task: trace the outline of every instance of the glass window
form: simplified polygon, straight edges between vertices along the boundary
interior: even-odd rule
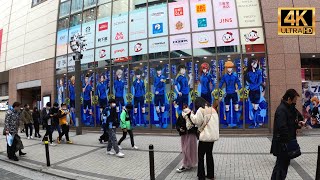
[[[129,6],[128,2],[130,1],[126,0],[114,0],[113,5],[113,13],[114,15],[128,12],[128,8]]]
[[[98,0],[98,5],[105,4],[103,3],[111,2],[111,0]]]
[[[36,5],[40,4],[45,1],[47,0],[32,0],[32,7],[36,6]]]
[[[81,20],[82,22],[81,17],[82,14],[80,13],[77,14],[75,14],[71,16],[70,24],[70,28],[71,27],[81,24]]]
[[[97,19],[100,19],[106,17],[111,17],[111,3],[106,3],[108,4],[105,4],[98,6]]]
[[[147,0],[131,0],[130,3],[130,11],[136,9],[144,7],[146,7],[147,3]]]
[[[96,18],[95,13],[95,8],[91,9],[90,9],[83,12],[83,23],[89,22],[95,20],[95,16]]]
[[[71,13],[77,12],[82,10],[83,2],[83,0],[72,0]]]
[[[93,7],[96,5],[97,0],[84,0],[84,7],[85,9]]]
[[[69,20],[69,18],[63,18],[65,19],[60,19],[58,22],[58,31],[62,29],[64,29],[68,28]]]
[[[60,8],[59,17],[63,17],[64,16],[69,15],[70,11],[70,7],[71,1],[67,1],[69,2],[62,3],[60,4]]]

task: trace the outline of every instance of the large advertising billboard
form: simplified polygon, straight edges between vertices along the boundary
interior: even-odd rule
[[[150,6],[148,9],[148,14],[149,20],[148,24],[149,30],[149,37],[156,37],[161,36],[168,35],[168,21],[167,17],[168,17],[167,9],[167,5],[165,4],[160,4],[162,5],[158,5]]]
[[[190,22],[189,5],[188,0],[184,0],[177,2],[169,3],[169,25],[170,33],[173,34],[178,34],[183,33],[190,32]]]
[[[96,47],[107,46],[105,45],[110,45],[110,30],[111,26],[110,25],[111,21],[110,17],[105,17],[107,18],[104,18],[97,20],[96,29]]]
[[[57,49],[56,56],[58,56],[62,55],[67,54],[68,38],[68,29],[64,29],[57,32],[57,43],[56,47]]]
[[[236,0],[213,0],[214,13],[215,19],[214,17],[215,23],[215,27],[216,29],[220,29],[237,28],[238,25],[236,12],[235,1]]]
[[[87,23],[84,23],[82,26],[82,33],[85,37],[87,45],[86,47],[87,49],[91,49],[94,48],[94,44],[95,38],[94,39],[95,34],[94,36],[95,30],[95,21],[91,21]]]
[[[128,14],[118,14],[120,15],[115,15],[112,19],[112,40],[112,44],[114,44],[128,41]]]
[[[198,31],[213,30],[213,24],[212,17],[213,19],[211,0],[192,0],[190,5],[191,11],[192,30],[193,32]]]
[[[262,26],[261,16],[260,9],[259,1],[257,0],[249,0],[251,1],[245,0],[237,0],[237,8],[238,12],[239,26],[242,27],[249,27]]]
[[[129,20],[129,39],[130,41],[134,40],[143,39],[147,38],[147,9],[145,8],[141,9],[137,9],[131,12],[130,11]]]

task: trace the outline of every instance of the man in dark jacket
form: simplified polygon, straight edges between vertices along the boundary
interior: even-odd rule
[[[42,110],[41,115],[43,123],[44,124],[46,128],[46,132],[42,140],[43,142],[45,141],[45,137],[48,136],[49,136],[50,145],[54,146],[56,144],[53,144],[52,135],[52,118],[53,114],[51,112],[51,103],[49,102],[47,102],[46,107]]]
[[[53,134],[54,130],[57,130],[58,132],[59,137],[61,133],[61,131],[59,123],[59,118],[58,114],[59,110],[59,105],[56,101],[53,105],[53,106],[50,111],[52,116],[52,132]]]
[[[288,89],[283,97],[281,102],[276,111],[275,114],[273,133],[273,137],[271,149],[272,154],[277,157],[276,164],[273,170],[271,180],[284,180],[287,175],[288,167],[290,164],[290,159],[288,156],[288,151],[287,146],[290,141],[296,139],[296,131],[303,126],[303,118],[299,111],[295,107],[299,94],[293,89]]]

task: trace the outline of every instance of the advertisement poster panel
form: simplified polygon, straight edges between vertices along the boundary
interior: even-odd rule
[[[213,24],[212,17],[213,19],[211,0],[191,0],[191,11],[192,31],[194,32],[198,31],[213,30]]]
[[[237,23],[237,17],[236,12],[235,1],[233,0],[213,0],[214,13],[215,29],[222,29],[233,28],[237,28],[238,24]]]
[[[149,30],[149,37],[156,37],[161,36],[168,35],[168,20],[167,5],[165,4],[160,4],[162,5],[157,5],[149,7],[148,10],[148,14],[149,20],[148,24]]]
[[[169,3],[169,25],[170,33],[173,34],[178,34],[183,33],[190,32],[190,24],[189,5],[188,0],[184,0],[177,2]]]
[[[101,19],[97,20],[96,29],[96,47],[98,47],[105,46],[110,44],[110,21],[111,21],[110,17],[108,17]]]

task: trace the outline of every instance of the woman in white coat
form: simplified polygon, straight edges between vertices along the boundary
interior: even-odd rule
[[[198,126],[198,130],[200,133],[199,137],[198,152],[198,170],[197,175],[200,180],[205,180],[206,178],[210,179],[214,179],[214,173],[213,148],[213,143],[219,139],[219,118],[216,110],[212,107],[210,105],[204,98],[198,97],[195,101],[196,110],[196,114],[191,113],[191,121]],[[205,154],[206,155],[207,173],[207,177],[205,174],[204,159]]]

